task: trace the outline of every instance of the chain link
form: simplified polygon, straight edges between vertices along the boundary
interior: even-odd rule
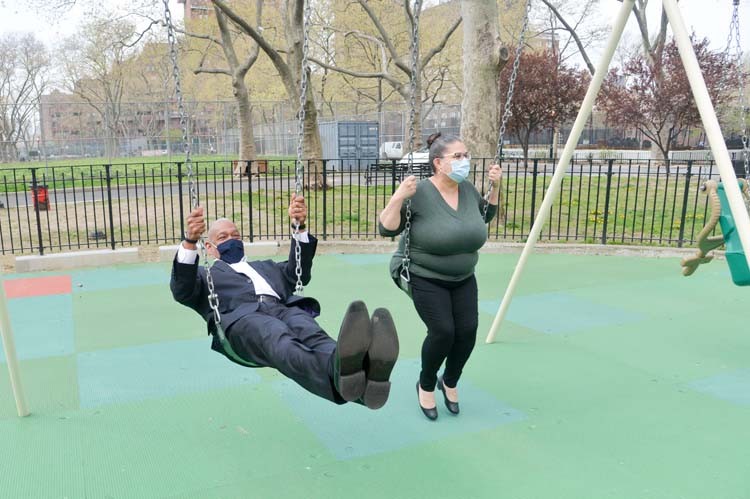
[[[310,0],[305,0],[303,10],[303,32],[300,83],[300,89],[297,134],[298,132],[297,155],[295,166],[295,193],[298,197],[303,191],[304,173],[303,159],[304,130],[306,111],[308,84],[309,46],[309,27],[311,15],[311,9]],[[295,272],[296,278],[295,293],[301,295],[304,289],[302,281],[301,247],[299,239],[300,222],[295,218],[293,221],[293,237],[295,241]]]
[[[182,92],[175,29],[173,22],[168,0],[163,0],[167,33],[175,87],[175,94],[177,101],[182,133],[183,147],[185,155],[185,164],[189,186],[189,192],[192,209],[198,207],[199,203],[198,190],[192,163],[190,143],[188,135],[188,120]],[[208,291],[208,301],[213,314],[216,326],[220,327],[221,320],[218,295],[216,293],[203,235],[201,234],[198,243],[206,272]]]
[[[498,139],[494,161],[496,165],[502,161],[504,137],[511,112],[511,106],[515,88],[521,56],[529,23],[531,4],[531,0],[526,0],[523,23],[516,49],[505,103],[504,110],[499,131]],[[485,196],[485,200],[483,212],[483,219],[486,221],[490,197],[494,184],[491,180]]]
[[[733,12],[730,24],[730,30],[727,41],[726,53],[733,57],[738,73],[738,100],[740,104],[740,111],[742,126],[742,150],[745,178],[746,181],[750,180],[750,138],[748,137],[747,114],[747,105],[745,97],[745,78],[742,61],[742,51],[740,34],[739,11],[739,0],[734,0],[733,5]],[[750,211],[750,198],[745,198],[746,205]]]
[[[417,78],[419,75],[419,20],[421,12],[422,0],[415,0],[413,12],[413,17],[411,47],[411,64],[410,95],[409,104],[410,108],[409,117],[409,142],[408,146],[409,154],[407,158],[407,177],[413,175],[414,150],[416,131],[414,122],[416,117],[417,101]],[[410,281],[410,234],[412,213],[411,208],[411,197],[406,202],[406,220],[404,230],[404,255],[402,261],[402,275],[408,281]]]

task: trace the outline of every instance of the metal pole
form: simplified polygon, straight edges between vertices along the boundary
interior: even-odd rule
[[[686,28],[677,4],[674,0],[664,0],[663,5],[671,26],[676,43],[705,129],[711,151],[713,155],[723,183],[732,215],[734,219],[748,265],[750,266],[750,216],[746,208],[720,127],[694,51],[690,40],[690,36]]]
[[[3,281],[0,281],[0,332],[9,372],[11,384],[19,417],[24,417],[30,415],[22,387],[20,372],[10,320],[6,302],[6,298],[4,290]]]
[[[109,216],[110,236],[110,240],[111,248],[114,252],[115,248],[115,233],[113,215],[113,203],[112,199],[111,178],[111,165],[106,163],[105,168],[106,179],[107,193],[107,199]]]
[[[551,206],[557,196],[569,163],[587,120],[591,112],[602,83],[620,40],[635,0],[624,0],[617,16],[605,50],[593,77],[564,149],[559,159],[558,164],[545,196],[530,234],[487,337],[485,343],[492,343],[499,328],[507,312],[517,285],[530,254],[549,215]]]

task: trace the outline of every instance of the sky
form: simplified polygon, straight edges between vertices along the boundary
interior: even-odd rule
[[[681,0],[678,4],[688,30],[693,31],[701,38],[708,37],[714,50],[723,50],[726,46],[729,29],[733,8],[733,0]],[[743,51],[750,49],[750,0],[741,0],[739,11],[740,28],[742,32],[742,41]],[[655,0],[651,0],[647,9],[650,32],[655,33],[659,25],[662,2]],[[602,0],[599,8],[602,16],[612,23],[622,4],[616,0]],[[633,41],[640,41],[640,36],[634,16],[630,16],[625,34]]]
[[[80,24],[86,17],[86,1],[81,1],[68,11],[54,17],[25,8],[25,0],[0,0],[0,33],[17,32],[15,33],[35,32],[37,37],[54,50],[57,41],[66,36],[74,34]],[[177,0],[169,0],[170,9],[175,22],[182,21],[184,5],[177,4]],[[109,6],[126,6],[133,3],[131,0],[102,0]],[[159,7],[163,1],[158,0]]]
[[[66,14],[51,18],[23,8],[24,0],[0,0],[0,33],[15,32],[33,32],[52,49],[62,37],[75,33],[77,27],[86,17],[82,2]],[[679,4],[687,26],[701,37],[708,37],[713,49],[723,50],[726,45],[732,9],[732,0],[681,0]],[[740,0],[740,26],[742,31],[747,34],[742,41],[743,51],[750,51],[750,0]],[[622,4],[617,0],[601,0],[599,8],[598,20],[611,23]],[[649,25],[654,28],[658,25],[661,7],[661,1],[651,0],[649,7]],[[630,42],[639,42],[639,35],[635,20],[631,17],[624,36]],[[182,6],[175,0],[170,0],[170,6],[176,22],[182,19]],[[106,0],[108,5],[125,5],[132,4],[132,0]],[[592,54],[595,63],[601,52],[593,49]],[[574,2],[578,0],[568,0]]]

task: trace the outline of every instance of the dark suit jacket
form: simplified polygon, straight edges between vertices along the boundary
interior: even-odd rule
[[[249,277],[236,271],[220,259],[210,268],[215,291],[218,296],[222,327],[225,331],[235,322],[245,315],[254,312],[259,308],[254,287]],[[174,299],[178,302],[198,312],[206,321],[209,334],[215,332],[216,327],[208,299],[208,287],[205,268],[198,263],[199,258],[192,264],[178,263],[176,257],[173,264],[170,286]],[[275,262],[271,260],[247,261],[269,284],[287,306],[298,306],[307,310],[317,316],[320,312],[320,306],[316,299],[294,295],[296,281],[295,244],[293,239],[290,246],[289,260],[282,262]],[[307,285],[311,278],[312,263],[318,240],[309,234],[309,243],[300,243],[301,253],[302,284]]]

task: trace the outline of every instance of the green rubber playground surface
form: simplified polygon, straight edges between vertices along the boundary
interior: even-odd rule
[[[466,498],[553,499],[654,498],[738,499],[750,497],[750,288],[733,287],[725,262],[714,262],[685,279],[676,259],[550,255],[533,255],[496,344],[483,343],[518,256],[482,254],[478,270],[480,293],[480,339],[459,386],[462,414],[451,417],[438,395],[439,420],[430,423],[419,411],[415,390],[424,327],[412,307],[387,276],[388,255],[318,255],[307,294],[322,301],[321,325],[334,337],[345,306],[355,297],[392,310],[400,334],[401,353],[388,406],[376,412],[357,405],[336,406],[306,393],[271,369],[254,370],[236,366],[210,350],[203,323],[195,313],[171,301],[168,264],[124,266],[66,272],[3,276],[31,417],[17,419],[3,353],[0,358],[0,498]]]

